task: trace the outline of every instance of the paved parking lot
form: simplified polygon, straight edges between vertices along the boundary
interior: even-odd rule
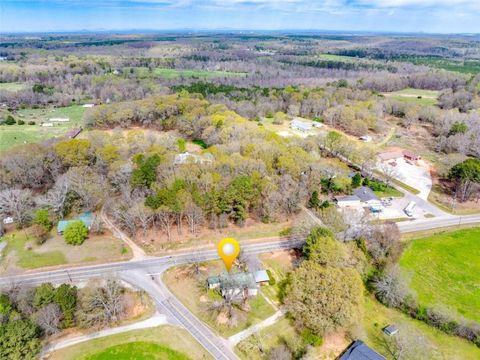
[[[408,162],[402,158],[395,161],[396,165],[393,167],[395,170],[395,178],[408,185],[420,191],[418,195],[421,199],[427,200],[429,194],[432,187],[432,181],[430,173],[429,167],[423,160],[419,160],[417,164]],[[391,167],[388,163],[386,166]]]

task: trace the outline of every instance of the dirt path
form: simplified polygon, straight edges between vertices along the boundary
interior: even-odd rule
[[[109,219],[104,210],[103,207],[100,212],[100,215],[106,226],[112,233],[115,237],[120,239],[124,242],[131,248],[133,255],[131,260],[136,260],[143,259],[149,257],[145,253],[143,249],[139,246],[131,239],[124,233]]]
[[[236,334],[229,337],[228,341],[231,347],[233,347],[240,342],[248,337],[264,328],[272,325],[283,316],[285,315],[286,311],[285,309],[280,309],[273,315],[259,323],[252,326]]]

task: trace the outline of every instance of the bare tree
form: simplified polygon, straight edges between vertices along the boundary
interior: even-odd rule
[[[51,335],[57,333],[60,329],[61,320],[62,316],[62,312],[59,306],[55,303],[51,303],[46,305],[41,308],[33,315],[33,319],[46,335]]]
[[[0,192],[0,217],[7,217],[12,216],[14,219],[14,221],[21,225],[25,225],[31,220],[32,214],[32,209],[34,204],[32,196],[32,192],[29,190],[12,189],[8,189]]]
[[[398,177],[398,173],[397,169],[393,166],[385,162],[382,162],[379,167],[383,175],[385,181],[385,185],[390,186],[393,180],[397,177]]]
[[[236,298],[233,293],[227,292],[222,298],[221,300],[216,300],[210,303],[207,308],[207,311],[214,315],[218,318],[222,317],[222,316],[226,318],[226,325],[230,327],[234,327],[238,321],[238,316],[235,311],[235,305],[238,304],[238,300]]]
[[[57,180],[54,185],[45,195],[38,198],[39,205],[45,205],[51,208],[58,216],[63,217],[67,205],[68,193],[71,187],[68,179],[65,175],[61,175]]]
[[[408,294],[408,290],[401,278],[400,275],[398,266],[393,266],[385,270],[384,273],[379,276],[374,280],[373,284],[375,289],[375,293],[378,298],[385,304],[392,307],[398,307],[402,305],[405,299]]]
[[[271,350],[268,357],[269,360],[289,360],[293,359],[293,355],[289,348],[284,344],[280,344]]]
[[[203,211],[202,210],[199,206],[192,202],[188,204],[187,205],[185,209],[185,217],[189,226],[190,233],[195,234],[197,233],[198,229],[199,226],[203,223],[204,219]]]
[[[80,310],[79,314],[80,322],[84,327],[94,326],[98,326],[102,327],[119,320],[125,311],[125,300],[123,295],[124,289],[116,278],[108,278],[103,286],[98,286],[88,290],[82,297],[80,300]]]

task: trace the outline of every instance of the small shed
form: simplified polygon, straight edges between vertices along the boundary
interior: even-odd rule
[[[219,287],[220,285],[220,280],[219,276],[209,276],[207,279],[208,288],[210,289],[214,289]]]
[[[351,195],[347,196],[338,196],[334,198],[334,200],[338,207],[342,208],[349,207],[357,207],[361,206],[361,201],[359,197],[355,195]]]
[[[53,127],[54,124],[52,123],[42,123],[41,126],[44,127]]]
[[[92,108],[96,105],[92,103],[91,103],[87,103],[81,106],[84,108]]]
[[[13,217],[7,217],[3,219],[3,222],[5,225],[12,224],[14,221]]]
[[[260,285],[268,285],[270,280],[268,273],[266,270],[257,270],[259,271],[255,271],[254,274],[255,282]]]
[[[391,324],[387,326],[383,329],[383,331],[387,336],[392,336],[398,333],[399,330],[397,326],[393,324]]]

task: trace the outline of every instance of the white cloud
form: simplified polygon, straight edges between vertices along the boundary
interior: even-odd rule
[[[452,7],[452,10],[456,10],[455,8],[460,6],[465,7],[473,7],[480,8],[479,0],[357,0],[354,4],[358,4],[382,8],[401,7],[434,7],[432,6]]]

